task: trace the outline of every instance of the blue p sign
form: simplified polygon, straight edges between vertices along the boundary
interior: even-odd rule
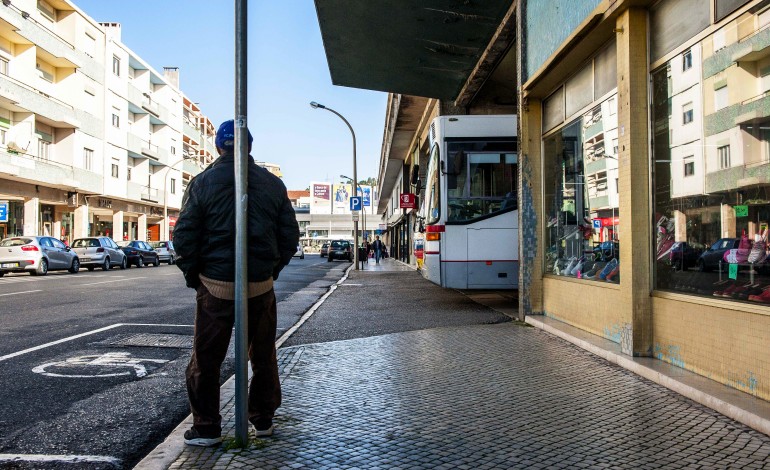
[[[0,201],[0,222],[4,222],[7,223],[8,221],[8,213],[9,205],[8,201]]]
[[[362,197],[360,196],[352,196],[354,197],[350,197],[350,210],[353,211],[357,211],[361,210],[362,206]]]

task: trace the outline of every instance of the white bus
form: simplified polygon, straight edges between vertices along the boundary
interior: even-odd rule
[[[425,183],[425,197],[420,210],[425,239],[421,272],[425,278],[443,287],[463,289],[518,289],[518,266],[517,145],[517,117],[513,115],[488,115],[438,116],[430,125],[431,148]]]

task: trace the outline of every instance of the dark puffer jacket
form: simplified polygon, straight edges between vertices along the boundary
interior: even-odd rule
[[[188,287],[197,287],[200,283],[199,274],[215,280],[235,282],[235,193],[234,158],[233,152],[222,155],[206,169],[190,181],[183,198],[182,208],[173,232],[173,240],[178,258],[177,265],[183,272]],[[296,250],[299,239],[299,231],[294,210],[288,197],[286,187],[279,178],[255,164],[252,158],[248,158],[248,277],[250,282],[263,281],[271,277],[277,279],[280,270],[289,263]]]

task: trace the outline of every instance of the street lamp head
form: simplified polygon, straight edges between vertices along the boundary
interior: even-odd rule
[[[341,179],[342,178],[344,179],[351,180],[352,182],[352,178],[349,177],[344,175],[339,175]]]
[[[310,101],[310,106],[314,109],[325,109],[325,106],[321,104],[314,101],[312,101],[311,103]]]

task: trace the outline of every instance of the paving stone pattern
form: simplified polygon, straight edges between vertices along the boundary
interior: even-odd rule
[[[770,468],[770,438],[535,328],[506,324],[437,328],[365,338],[284,348],[279,351],[285,401],[277,416],[275,437],[256,441],[246,450],[187,448],[171,468],[382,469],[613,468],[644,469],[675,468]],[[232,403],[226,404],[226,431],[232,437]]]

